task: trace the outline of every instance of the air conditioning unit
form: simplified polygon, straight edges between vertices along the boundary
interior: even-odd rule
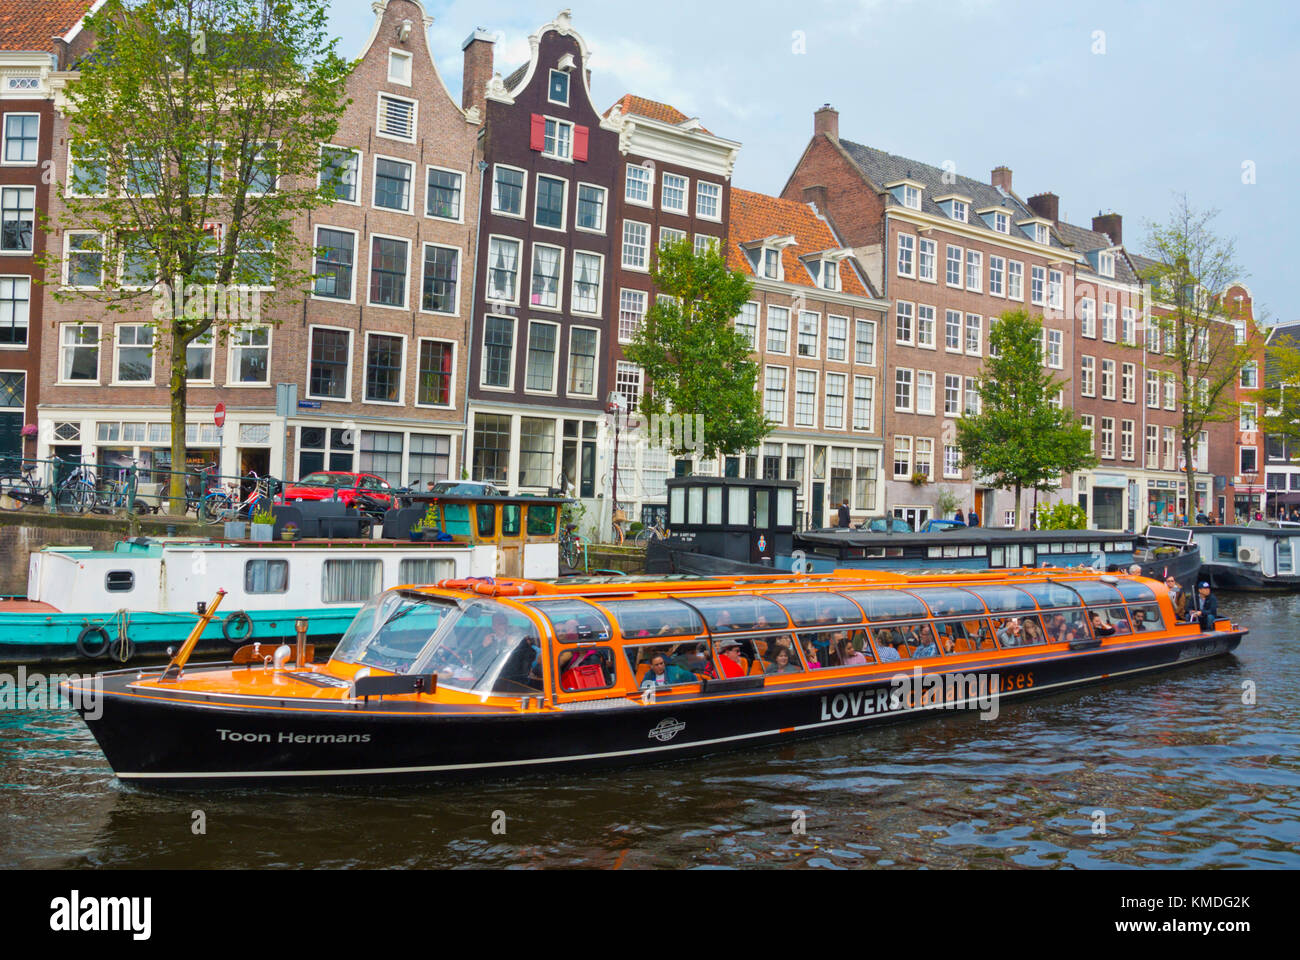
[[[1256,548],[1250,547],[1242,547],[1238,549],[1237,558],[1239,562],[1249,564],[1256,564],[1260,562],[1260,553]]]

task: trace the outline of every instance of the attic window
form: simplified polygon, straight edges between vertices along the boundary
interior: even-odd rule
[[[840,291],[840,280],[839,276],[838,263],[832,260],[824,260],[821,273],[820,284],[824,289],[831,291]]]
[[[1110,278],[1114,278],[1115,264],[1115,258],[1113,253],[1106,253],[1104,252],[1099,254],[1098,263],[1098,271],[1100,275]]]
[[[780,254],[778,250],[771,248],[763,248],[763,276],[767,278],[779,280],[781,271]]]
[[[381,94],[379,98],[378,134],[383,137],[410,141],[414,140],[416,106],[414,102],[387,95]]]
[[[1010,221],[1008,214],[995,212],[993,215],[993,226],[996,232],[1004,234],[1009,234]]]
[[[1040,244],[1045,245],[1049,244],[1049,237],[1048,228],[1045,224],[1037,223],[1034,226],[1035,241]]]
[[[389,82],[406,86],[410,86],[412,82],[411,76],[412,60],[412,54],[396,50],[390,50],[388,77]]]
[[[968,222],[968,205],[962,201],[954,200],[952,203],[952,219],[963,223]]]
[[[550,102],[563,105],[569,105],[569,74],[556,70],[551,70],[549,76],[549,87],[548,98]]]
[[[903,185],[903,202],[906,207],[917,210],[921,210],[921,192],[918,188],[908,185]]]

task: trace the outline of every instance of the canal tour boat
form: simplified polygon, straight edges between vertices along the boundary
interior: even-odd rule
[[[207,651],[229,651],[248,642],[272,643],[294,637],[296,620],[307,618],[310,642],[325,651],[339,640],[366,601],[390,585],[472,576],[555,576],[559,575],[558,514],[562,499],[511,497],[498,496],[415,497],[416,505],[392,511],[385,527],[394,540],[352,538],[262,542],[143,538],[116,543],[111,551],[79,547],[47,547],[30,555],[27,598],[0,602],[0,664],[27,664],[108,658],[123,663],[138,657],[158,657],[185,641],[216,587],[227,591],[227,613],[207,625],[198,646]],[[411,524],[431,515],[438,521],[415,543],[409,539]]]
[[[795,529],[797,482],[734,478],[689,477],[668,479],[668,525],[671,536],[647,543],[646,572],[714,576],[781,571],[810,572],[855,569],[919,572],[1005,570],[1031,566],[1115,568],[1125,571],[1137,563],[1143,576],[1163,580],[1172,574],[1187,593],[1193,592],[1203,557],[1187,528],[1149,527],[1143,535],[1085,530],[1020,530],[984,527],[950,526],[927,533],[895,532],[884,522],[881,532],[849,528]]]
[[[63,684],[119,778],[146,784],[444,780],[649,762],[846,731],[944,708],[975,709],[995,717],[999,698],[1029,696],[1205,660],[1234,651],[1247,631],[1226,619],[1204,625],[1176,623],[1167,590],[1157,581],[1068,570],[1025,569],[948,577],[845,571],[822,575],[719,578],[592,578],[579,581],[459,580],[387,590],[364,607],[326,664],[290,647],[242,647],[230,663],[189,667],[185,648],[167,668],[116,671]]]

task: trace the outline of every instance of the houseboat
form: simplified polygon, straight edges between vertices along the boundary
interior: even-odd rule
[[[1198,526],[1190,529],[1190,533],[1199,548],[1202,561],[1200,577],[1217,589],[1259,592],[1300,590],[1300,571],[1297,567],[1297,559],[1300,555],[1300,527],[1275,525]]]
[[[459,580],[389,590],[366,604],[326,664],[308,664],[287,645],[275,651],[241,648],[230,663],[188,667],[184,651],[166,668],[116,671],[63,684],[120,779],[152,785],[440,780],[576,769],[687,757],[861,728],[940,709],[975,709],[994,720],[1001,701],[1207,660],[1236,649],[1246,631],[1225,618],[1203,625],[1177,623],[1165,586],[1149,580],[1060,569],[1026,569],[951,576],[917,576],[849,571],[821,575],[561,581]]]
[[[1128,570],[1136,562],[1143,576],[1163,580],[1172,573],[1185,591],[1193,590],[1202,557],[1186,528],[1151,527],[1142,535],[1094,531],[1022,531],[996,528],[955,526],[928,533],[897,533],[887,521],[880,532],[847,528],[796,530],[794,510],[798,484],[792,481],[691,477],[669,479],[668,525],[672,536],[647,544],[646,572],[715,575],[775,571],[820,572],[847,569],[891,570],[900,572],[1001,570],[1040,565]]]
[[[222,617],[209,623],[200,639],[200,650],[231,650],[248,642],[271,642],[294,637],[296,620],[306,617],[313,645],[325,650],[341,637],[365,602],[389,586],[471,576],[553,577],[559,575],[558,522],[560,499],[492,496],[416,496],[413,505],[389,511],[384,523],[389,539],[342,538],[260,542],[144,538],[117,543],[112,550],[49,546],[30,555],[27,598],[0,602],[0,663],[11,664],[110,658],[123,663],[136,657],[159,656],[186,639],[215,589],[228,594]],[[411,542],[412,524],[433,518],[436,524],[420,532],[421,542]]]

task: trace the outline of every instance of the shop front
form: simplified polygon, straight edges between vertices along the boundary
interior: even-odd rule
[[[1125,494],[1128,487],[1128,478],[1123,475],[1098,473],[1091,476],[1089,485],[1091,489],[1090,504],[1090,528],[1098,530],[1124,530],[1126,517],[1125,504]]]

